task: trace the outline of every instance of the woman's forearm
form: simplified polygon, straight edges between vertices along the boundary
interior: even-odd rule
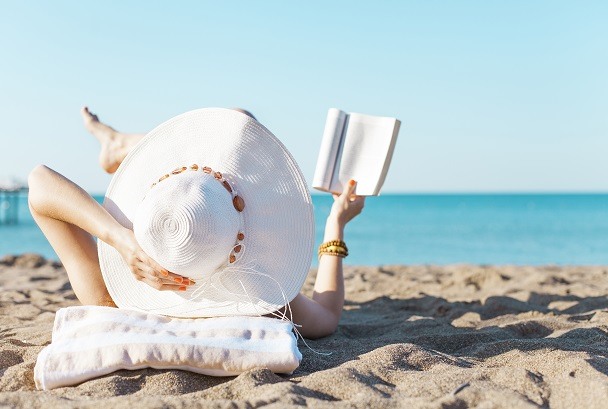
[[[340,319],[344,301],[344,287],[342,258],[330,255],[323,255],[320,259],[313,295],[313,299],[327,309],[338,320]],[[337,218],[331,216],[327,219],[323,242],[344,239],[344,225],[337,220]]]
[[[342,258],[328,255],[324,255],[320,258],[312,299],[300,294],[290,303],[293,315],[293,321],[297,324],[301,325],[300,332],[305,338],[317,338],[326,336],[334,332],[339,322],[344,301],[344,288],[342,268]],[[327,221],[324,238],[324,242],[334,240],[343,240],[344,232],[344,225],[338,222],[336,218],[330,216]]]

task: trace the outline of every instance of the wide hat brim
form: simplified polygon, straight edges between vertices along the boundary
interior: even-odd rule
[[[212,277],[205,277],[185,292],[159,291],[137,280],[118,251],[100,240],[98,248],[101,271],[110,295],[118,307],[135,309],[177,317],[206,317],[240,315],[263,315],[281,308],[298,294],[305,280],[311,263],[314,241],[314,222],[311,198],[304,178],[296,162],[282,143],[264,126],[248,116],[233,110],[217,108],[206,108],[185,113],[167,121],[148,133],[126,157],[113,177],[104,200],[104,208],[123,226],[131,228],[139,205],[154,182],[161,176],[176,168],[193,164],[210,167],[220,172],[233,183],[247,204],[243,212],[245,240],[245,251],[228,273],[220,271]]]

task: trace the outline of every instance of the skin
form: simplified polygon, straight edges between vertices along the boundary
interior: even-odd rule
[[[65,267],[74,292],[83,305],[116,306],[106,288],[100,268],[95,237],[116,248],[127,263],[135,278],[161,291],[185,291],[194,281],[166,270],[144,252],[138,244],[132,231],[122,226],[83,189],[62,175],[43,165],[39,165],[31,171],[28,179],[29,189],[29,206],[34,219],[44,233]],[[301,326],[298,331],[306,338],[319,338],[332,334],[336,329],[343,309],[344,299],[343,258],[324,254],[320,260],[312,298],[299,293],[290,304],[293,321]],[[123,134],[104,124],[84,106],[81,112],[85,126],[101,143],[100,164],[107,172],[113,173],[131,149],[143,138],[144,134]],[[334,202],[326,222],[324,241],[343,240],[345,225],[362,211],[365,197],[355,196],[356,182],[351,180],[340,195],[334,195]],[[251,116],[247,111],[236,109]]]

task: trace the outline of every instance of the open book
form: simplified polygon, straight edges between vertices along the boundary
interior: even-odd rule
[[[400,121],[395,118],[374,116],[355,113],[349,114],[334,108],[329,109],[312,186],[316,189],[336,193],[340,193],[351,178],[357,181],[356,194],[364,196],[378,195],[384,182],[392,157],[400,126]]]

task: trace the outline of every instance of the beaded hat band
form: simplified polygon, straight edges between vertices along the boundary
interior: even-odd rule
[[[231,186],[229,182],[225,180],[221,172],[214,171],[209,166],[200,167],[196,164],[193,164],[188,167],[184,166],[174,169],[173,171],[162,176],[155,182],[150,186],[153,187],[158,183],[168,178],[172,175],[176,175],[181,173],[189,169],[198,172],[199,168],[205,173],[213,175],[215,179],[219,181],[226,190],[230,193],[233,198],[232,202],[234,207],[238,212],[242,212],[244,210],[245,202],[236,192]]]

